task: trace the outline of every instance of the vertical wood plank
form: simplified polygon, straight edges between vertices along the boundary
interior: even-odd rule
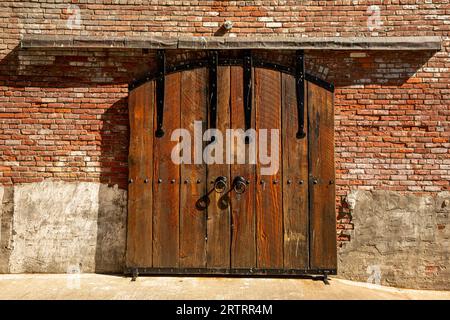
[[[296,96],[296,82],[295,77],[287,74],[282,74],[282,137],[283,171],[283,212],[284,234],[284,267],[287,269],[307,269],[309,265],[308,256],[309,252],[308,241],[309,232],[308,219],[309,212],[308,203],[308,136],[301,139],[296,139],[296,133],[298,129],[298,116]],[[305,119],[307,119],[306,102],[305,104]]]
[[[153,267],[177,267],[179,254],[179,192],[180,166],[174,163],[171,159],[171,152],[177,142],[171,140],[171,135],[174,130],[180,128],[180,109],[181,73],[166,75],[165,84],[164,128],[165,134],[162,138],[154,137],[154,168],[153,191]],[[154,119],[156,124],[156,111]],[[157,181],[161,178],[161,182]]]
[[[261,139],[260,129],[267,129],[267,145],[268,155],[276,150],[271,150],[271,138],[270,129],[279,129],[279,154],[273,158],[278,160],[277,166],[279,168],[275,175],[261,175],[261,163],[258,159],[256,173],[258,180],[256,198],[257,249],[257,260],[258,268],[283,268],[283,232],[282,191],[281,176],[282,172],[281,161],[281,76],[280,72],[258,68],[255,68],[255,92],[256,124],[259,140]]]
[[[152,148],[153,146],[153,116],[155,101],[155,89],[154,80],[137,88],[130,92],[129,97],[130,138],[129,159],[129,178],[133,182],[129,184],[128,193],[128,217],[127,250],[126,261],[127,267],[152,267],[152,183],[144,183],[145,178],[152,182],[153,162]]]
[[[309,139],[310,192],[311,224],[311,243],[310,252],[311,256],[310,261],[311,268],[337,268],[335,193],[334,177],[335,173],[334,154],[334,127],[333,94],[326,90],[312,83],[308,82],[308,105]],[[314,183],[314,179],[317,179],[317,184]]]
[[[206,220],[207,214],[206,210],[199,210],[196,206],[197,200],[206,194],[206,166],[203,164],[194,164],[194,159],[192,159],[192,164],[181,164],[180,206],[180,267],[206,267]],[[204,131],[207,123],[206,119],[208,102],[208,76],[207,69],[203,68],[183,72],[181,76],[181,128],[187,129],[190,133],[194,145],[194,121],[202,121]],[[193,147],[192,153],[196,152]]]
[[[236,154],[233,154],[234,160],[231,166],[231,181],[237,176],[241,176],[249,181],[246,192],[238,196],[233,192],[231,199],[232,215],[232,233],[231,264],[232,268],[256,268],[256,246],[255,223],[255,187],[256,183],[255,170],[256,165],[249,163],[249,144],[245,146],[246,163],[242,164],[238,164],[236,160]],[[244,103],[243,94],[243,68],[240,66],[232,66],[231,71],[231,128],[245,130]],[[255,128],[255,109],[253,106],[252,111],[252,128]]]
[[[229,199],[233,195],[227,192],[229,188],[223,193],[211,192],[209,197],[211,202],[208,208],[208,213],[207,230],[208,234],[207,239],[207,268],[228,268],[230,265],[230,214],[231,209]],[[227,177],[229,187],[230,183],[230,166],[225,162],[226,158],[225,139],[226,130],[230,128],[230,67],[218,67],[218,75],[217,88],[218,94],[217,117],[217,128],[223,135],[223,149],[221,150],[223,158],[223,163],[208,165],[207,171],[208,179],[208,192],[214,188],[214,182],[217,177],[222,176]]]

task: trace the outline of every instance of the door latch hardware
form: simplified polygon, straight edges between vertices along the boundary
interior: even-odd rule
[[[227,177],[223,176],[218,176],[220,177],[217,177],[214,183],[214,190],[218,193],[223,193],[227,187]]]
[[[245,179],[241,176],[238,176],[234,178],[233,183],[233,187],[234,191],[238,194],[241,194],[245,192],[247,187],[247,184]]]
[[[158,74],[156,80],[156,85],[157,119],[157,128],[155,132],[156,137],[160,138],[164,135],[163,124],[164,103],[165,87],[166,60],[165,54],[165,50],[157,50],[157,62]]]

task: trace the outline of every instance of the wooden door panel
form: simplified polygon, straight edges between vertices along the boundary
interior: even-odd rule
[[[256,173],[258,182],[256,188],[256,214],[257,236],[257,264],[258,268],[283,268],[283,235],[282,208],[282,187],[281,183],[282,169],[279,162],[281,158],[281,149],[279,147],[278,164],[278,173],[271,175],[261,175],[261,167],[260,159],[258,159]],[[278,129],[280,133],[277,143],[281,147],[281,73],[277,71],[255,68],[254,74],[255,94],[256,128],[258,132],[259,139],[261,139],[261,133],[260,129],[267,129],[267,144],[269,152],[275,152],[271,148],[271,134],[270,129]]]
[[[228,187],[230,184],[230,167],[225,161],[226,158],[225,145],[223,145],[222,154],[222,163],[208,165],[207,170],[208,192],[212,191],[209,195],[210,203],[207,210],[208,214],[207,229],[207,268],[229,268],[230,264],[230,232],[230,198],[232,195],[227,192],[229,188],[223,193],[218,193],[214,191],[214,181],[220,176],[226,177],[228,182]],[[230,67],[218,67],[217,78],[218,76],[217,85],[218,100],[217,107],[217,128],[225,136],[226,130],[230,128]],[[220,139],[216,139],[215,144],[219,143]],[[223,144],[226,141],[221,139]]]
[[[296,96],[296,78],[290,75],[282,74],[282,137],[283,171],[283,212],[284,234],[284,267],[290,269],[308,269],[309,252],[308,243],[309,232],[308,227],[308,218],[309,214],[308,201],[308,135],[300,140],[295,137],[298,130],[298,116]],[[305,107],[305,119],[307,119],[307,112]],[[307,102],[303,105],[307,106]]]
[[[237,197],[235,193],[231,194],[232,221],[231,268],[256,268],[256,247],[255,224],[255,189],[256,183],[255,168],[256,164],[249,164],[247,159],[247,164],[238,164],[236,160],[236,152],[231,153],[235,160],[231,166],[231,179],[237,176],[241,176],[249,181],[246,192]],[[231,69],[231,128],[244,130],[245,126],[243,88],[243,67],[234,65]],[[255,108],[252,108],[252,118],[251,127],[255,129]],[[249,160],[249,144],[245,145],[245,157]]]
[[[209,142],[203,142],[196,147],[195,134],[202,136],[208,126],[210,103],[210,74],[208,68],[191,69],[165,75],[164,118],[164,136],[156,138],[156,82],[152,80],[132,90],[129,96],[130,129],[127,250],[126,267],[152,269],[156,272],[173,269],[183,273],[193,269],[215,272],[235,273],[236,269],[251,270],[261,274],[272,269],[283,270],[335,270],[337,265],[336,248],[334,170],[334,134],[333,93],[314,82],[305,81],[305,108],[304,112],[306,138],[296,138],[298,127],[296,80],[293,75],[259,67],[253,68],[251,128],[257,130],[256,164],[248,163],[251,144],[244,144],[245,164],[237,163],[236,152],[231,154],[233,161],[227,164],[227,128],[245,130],[243,66],[219,66],[217,78],[217,127],[223,135],[223,163],[206,164],[202,162],[204,150]],[[171,141],[173,131],[179,128],[184,129],[190,134],[190,162],[176,165],[171,158],[174,147],[179,141]],[[261,129],[267,129],[266,149],[268,153],[278,152],[277,157],[271,157],[277,171],[269,175],[262,174],[262,169],[268,165],[261,163]],[[233,178],[243,176],[248,182],[246,191],[239,196],[232,189]],[[213,191],[215,178],[225,176],[228,182],[226,194]],[[278,151],[271,149],[271,129],[278,129]],[[194,121],[202,122],[202,130],[194,132]],[[198,204],[205,204],[205,198],[208,206],[201,208]]]
[[[151,81],[135,89],[130,93],[129,100],[130,134],[129,161],[129,177],[130,181],[128,191],[128,224],[127,251],[126,262],[127,266],[135,266],[152,267],[152,188],[153,158],[152,154],[153,140],[153,115],[155,103],[154,98],[155,82]],[[147,178],[150,183],[144,183]]]
[[[179,260],[179,216],[180,210],[179,206],[180,172],[180,166],[171,160],[171,153],[177,142],[171,140],[171,134],[173,130],[180,128],[180,105],[181,83],[181,73],[176,73],[167,76],[165,80],[164,129],[166,133],[163,137],[154,138],[154,145],[153,149],[154,161],[153,198],[153,267],[177,267]],[[156,124],[156,111],[154,121]]]
[[[206,194],[206,166],[203,164],[194,164],[194,160],[192,156],[192,164],[181,164],[180,206],[180,267],[206,267],[206,220],[207,214],[206,210],[199,210],[196,205],[197,200]],[[193,142],[194,138],[194,121],[202,121],[204,129],[206,127],[207,121],[206,121],[208,101],[208,73],[206,68],[184,71],[181,76],[181,128],[187,129],[190,132]],[[192,154],[198,153],[202,154],[202,150],[193,147]]]
[[[333,94],[315,84],[308,82],[308,107],[309,129],[309,145],[310,187],[311,242],[310,253],[311,251],[310,266],[312,269],[319,268],[331,269],[336,268],[337,263],[335,198],[334,177],[335,170],[334,165],[334,125]]]

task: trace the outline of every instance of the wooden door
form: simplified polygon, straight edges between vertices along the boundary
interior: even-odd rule
[[[334,273],[336,269],[336,236],[334,203],[333,94],[317,82],[305,81],[305,137],[297,138],[298,122],[296,80],[294,75],[277,70],[253,67],[251,74],[251,128],[257,131],[256,149],[252,149],[251,143],[244,146],[245,162],[237,162],[238,154],[226,148],[227,129],[245,129],[244,100],[244,67],[237,65],[222,65],[217,67],[217,127],[223,134],[222,163],[205,163],[203,155],[210,141],[193,141],[211,126],[210,119],[212,88],[208,68],[202,67],[172,73],[165,75],[164,112],[164,135],[158,138],[155,134],[157,120],[157,85],[154,79],[132,89],[129,98],[130,124],[130,148],[129,161],[130,171],[127,257],[126,262],[128,270],[136,269],[150,273],[228,273],[257,274]],[[173,162],[171,156],[178,141],[173,141],[171,134],[180,127],[192,137],[189,161],[179,164]],[[268,174],[263,171],[267,164],[259,158],[265,147],[276,169]],[[245,192],[237,195],[232,183],[236,177],[242,177],[246,182]],[[214,183],[220,177],[225,177],[227,185],[223,193],[214,191]],[[265,129],[267,139],[266,146],[257,144]],[[249,154],[256,150],[257,163],[249,163]]]

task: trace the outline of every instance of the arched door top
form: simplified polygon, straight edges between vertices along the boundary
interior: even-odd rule
[[[167,61],[165,67],[165,75],[188,70],[205,67],[209,67],[211,63],[210,54],[214,52],[218,53],[218,66],[243,66],[244,62],[244,56],[249,53],[252,55],[252,66],[258,68],[264,68],[278,71],[295,76],[297,67],[294,58],[299,55],[303,55],[303,51],[296,51],[295,54],[285,55],[280,54],[282,60],[274,56],[270,56],[262,54],[258,54],[258,51],[242,50],[239,52],[234,52],[210,50],[204,51],[204,55],[180,55]],[[155,80],[162,74],[158,67],[133,80],[129,85],[129,91],[149,81]],[[305,79],[331,92],[334,92],[334,84],[312,74],[305,72]],[[166,50],[158,50],[157,55],[166,54]]]
[[[156,128],[155,133],[156,137],[161,137],[165,134],[163,128],[165,85],[165,77],[171,74],[199,68],[207,68],[209,72],[209,120],[210,128],[216,128],[217,118],[217,71],[219,66],[243,66],[243,90],[245,125],[246,130],[251,128],[253,77],[253,69],[258,68],[269,69],[294,76],[295,80],[298,121],[298,130],[296,134],[297,140],[305,137],[304,123],[305,87],[305,80],[313,83],[329,91],[334,92],[334,85],[305,72],[304,52],[300,50],[294,54],[286,55],[281,54],[275,55],[271,52],[265,52],[248,50],[234,51],[220,51],[215,50],[203,51],[192,51],[181,54],[166,55],[166,50],[156,50],[156,70],[151,70],[144,76],[130,84],[130,91],[149,81],[155,81],[156,95]]]

